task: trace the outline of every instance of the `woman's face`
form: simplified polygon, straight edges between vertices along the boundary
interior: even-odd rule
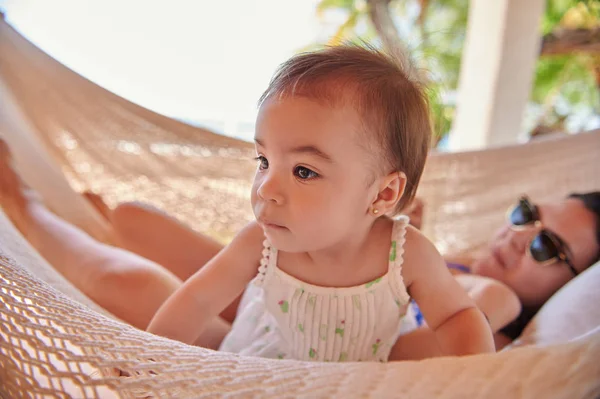
[[[584,206],[582,202],[576,199],[569,199],[556,203],[536,204],[542,226],[530,227],[520,231],[513,230],[508,221],[493,237],[488,247],[474,263],[472,269],[474,273],[496,279],[511,287],[519,297],[524,306],[539,307],[544,303],[560,288],[575,276],[565,263],[561,261],[544,266],[533,260],[529,253],[528,248],[532,238],[537,234],[542,227],[555,233],[568,247],[567,252],[575,269],[580,273],[590,265],[600,250],[596,238],[596,226],[595,215]]]

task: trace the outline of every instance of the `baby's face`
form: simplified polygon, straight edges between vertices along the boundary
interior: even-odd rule
[[[281,99],[268,99],[261,107],[257,120],[255,137],[258,166],[252,190],[252,204],[255,215],[270,242],[280,250],[291,252],[315,251],[347,244],[373,220],[369,213],[370,204],[377,196],[376,178],[372,183],[373,170],[366,145],[360,145],[358,140],[364,139],[358,129],[361,125],[358,115],[352,109],[345,107],[333,108],[302,97],[289,97]]]

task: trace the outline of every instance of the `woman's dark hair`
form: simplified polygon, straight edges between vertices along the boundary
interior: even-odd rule
[[[600,191],[593,191],[595,192],[581,193],[573,193],[568,196],[568,198],[572,198],[580,200],[588,210],[592,212],[595,216],[596,232],[596,241],[600,246]],[[593,264],[600,260],[600,251],[594,259],[592,263]]]

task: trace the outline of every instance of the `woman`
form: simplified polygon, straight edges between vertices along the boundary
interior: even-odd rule
[[[10,166],[10,154],[5,144],[0,141],[0,205],[15,225],[45,259],[84,293],[116,316],[138,328],[145,329],[158,308],[181,283],[195,272],[222,248],[220,244],[189,229],[161,212],[136,204],[123,204],[105,213],[112,223],[118,248],[97,242],[82,231],[56,216],[47,209],[32,190],[24,186]],[[511,222],[502,227],[492,239],[488,248],[465,270],[491,279],[474,279],[471,275],[457,277],[472,295],[482,297],[476,302],[488,317],[495,331],[517,316],[522,303],[523,310],[518,328],[557,290],[596,261],[599,256],[599,192],[575,196],[560,202],[534,205],[528,200],[521,199],[511,213]],[[229,329],[237,311],[238,299],[231,304],[198,339],[199,344],[216,349]],[[404,336],[395,349],[404,358],[415,358],[411,348],[426,345],[432,349],[427,357],[439,354],[425,326]],[[511,340],[499,333],[498,348]],[[532,259],[531,253],[536,254],[542,263]]]

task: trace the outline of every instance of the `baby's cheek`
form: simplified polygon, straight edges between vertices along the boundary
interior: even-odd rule
[[[255,181],[254,181],[251,188],[251,204],[254,205],[256,204],[257,198],[258,197],[257,193],[258,183]]]

